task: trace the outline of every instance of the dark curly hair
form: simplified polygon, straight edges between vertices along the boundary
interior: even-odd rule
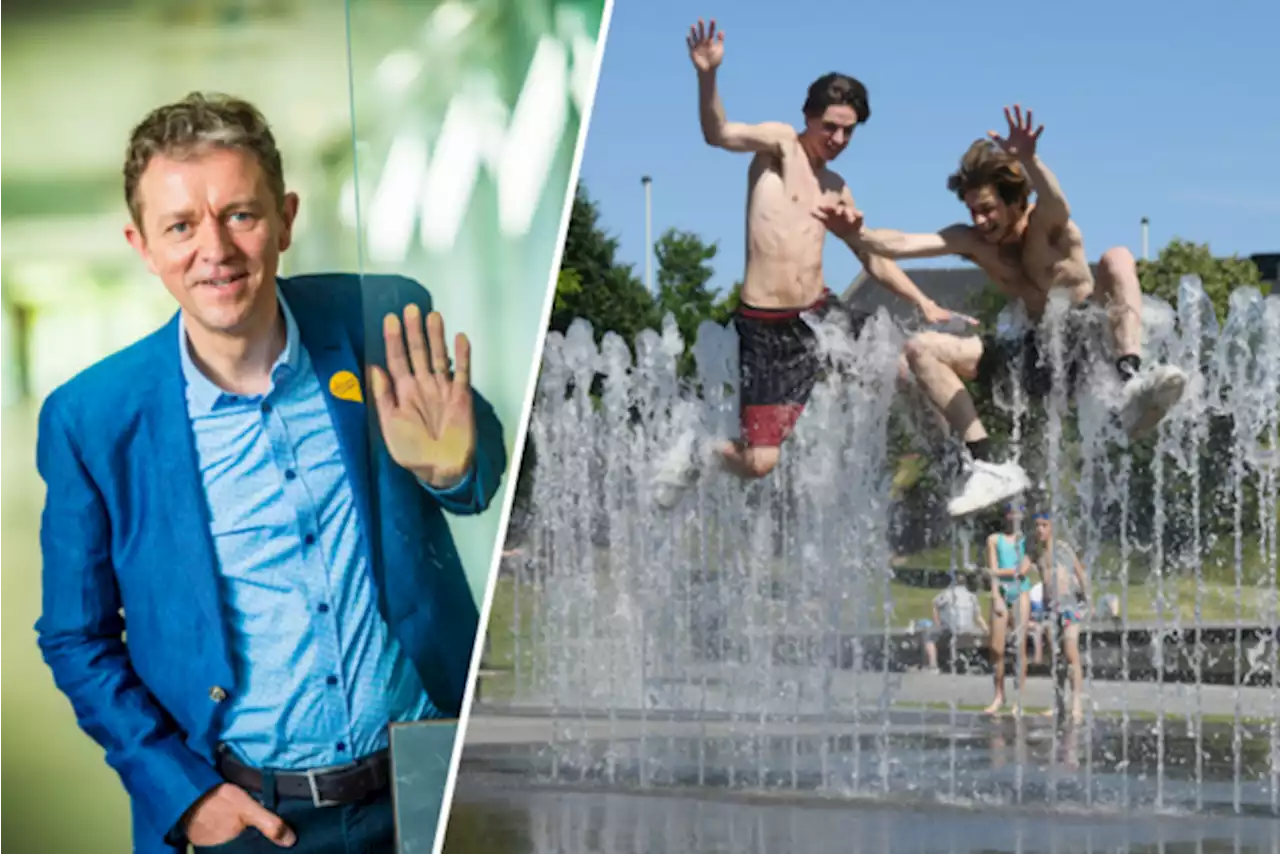
[[[809,118],[820,118],[830,106],[848,106],[856,112],[858,124],[865,123],[871,114],[866,87],[857,79],[838,73],[832,72],[817,79],[809,87],[803,109],[804,115]]]

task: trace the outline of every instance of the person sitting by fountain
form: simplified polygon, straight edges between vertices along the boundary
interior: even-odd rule
[[[981,605],[977,596],[978,581],[972,573],[953,573],[949,586],[931,600],[932,622],[920,621],[928,625],[923,638],[926,665],[932,673],[939,672],[936,643],[940,633],[949,633],[952,649],[956,650],[967,639],[987,635],[991,630],[981,615]]]
[[[724,35],[712,20],[707,28],[701,20],[691,29],[686,43],[698,76],[701,130],[707,144],[727,151],[754,154],[748,172],[746,268],[734,324],[738,334],[741,377],[740,439],[702,443],[692,429],[679,436],[658,466],[653,478],[655,502],[662,507],[673,507],[704,466],[715,463],[743,479],[762,479],[777,466],[783,441],[790,435],[825,367],[815,347],[815,335],[805,316],[828,321],[849,337],[857,337],[870,315],[849,310],[825,285],[822,264],[825,233],[809,212],[822,201],[854,205],[847,183],[827,166],[845,150],[857,126],[870,118],[868,94],[862,82],[843,74],[829,73],[812,82],[803,105],[804,129],[799,132],[789,124],[776,122],[749,125],[727,120],[716,86],[716,74],[724,53]],[[887,289],[918,306],[929,324],[950,322],[952,314],[925,296],[895,263],[879,255],[850,246],[869,273]]]
[[[1034,560],[1044,586],[1045,606],[1051,637],[1051,653],[1058,665],[1065,661],[1071,682],[1072,705],[1071,720],[1079,723],[1083,717],[1082,699],[1083,675],[1079,646],[1079,635],[1082,623],[1088,613],[1089,593],[1089,580],[1084,567],[1074,549],[1062,538],[1055,536],[1053,520],[1048,512],[1041,512],[1035,516],[1036,540]],[[1055,704],[1046,714],[1050,716],[1063,709],[1063,688],[1062,667],[1056,666],[1054,675]]]
[[[1121,425],[1132,439],[1152,430],[1181,398],[1188,378],[1178,367],[1162,365],[1143,371],[1140,357],[1142,298],[1135,260],[1128,248],[1114,247],[1103,253],[1095,275],[1088,262],[1081,233],[1058,181],[1036,154],[1043,126],[1033,129],[1032,114],[1015,105],[1013,114],[1006,108],[1008,136],[973,142],[947,186],[968,207],[973,224],[955,224],[930,235],[864,227],[863,216],[849,205],[827,204],[816,213],[831,231],[862,251],[899,259],[956,255],[979,266],[1011,301],[1022,301],[1029,318],[1039,324],[1054,292],[1064,292],[1075,310],[1068,311],[1063,340],[1075,344],[1085,339],[1086,310],[1096,298],[1107,310],[1115,369],[1123,386],[1116,411]],[[1021,363],[1018,379],[1031,398],[1044,398],[1053,387],[1054,368],[1041,354],[1049,349],[1034,328],[1011,340],[997,335],[964,337],[935,331],[920,332],[907,341],[904,354],[914,376],[967,449],[964,481],[947,507],[953,517],[963,516],[989,508],[1024,492],[1030,483],[1017,461],[994,462],[988,436],[963,381],[972,380],[989,387],[999,375]],[[1063,370],[1070,395],[1087,360],[1086,348],[1071,346]]]
[[[1030,581],[1027,576],[1030,566],[1026,553],[1025,537],[1021,532],[1023,510],[1020,505],[1011,503],[1005,507],[1004,529],[989,536],[987,540],[988,573],[991,581],[992,612],[990,642],[990,652],[996,693],[991,704],[984,710],[984,714],[993,715],[1000,711],[1006,703],[1005,690],[1006,651],[1009,631],[1013,631],[1018,669],[1017,688],[1019,697],[1025,687],[1027,674],[1026,633],[1029,624],[1030,604],[1029,599]],[[1015,703],[1015,713],[1020,709]]]

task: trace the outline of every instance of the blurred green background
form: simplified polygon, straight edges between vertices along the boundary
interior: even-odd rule
[[[3,534],[10,537],[0,570],[3,694],[2,817],[12,849],[27,854],[130,851],[128,800],[97,746],[82,734],[38,653],[33,628],[40,607],[39,517],[44,489],[34,470],[35,422],[41,401],[60,382],[165,322],[176,307],[126,246],[120,169],[129,131],[151,108],[195,90],[223,91],[250,99],[267,115],[284,154],[287,183],[303,197],[295,246],[285,257],[283,274],[331,270],[403,273],[428,286],[451,331],[466,332],[474,344],[474,385],[495,404],[513,448],[530,375],[582,110],[589,91],[603,0],[448,0],[6,0],[3,9],[3,52],[0,294],[3,304]],[[478,518],[451,521],[478,601],[484,590],[510,475],[492,510]]]

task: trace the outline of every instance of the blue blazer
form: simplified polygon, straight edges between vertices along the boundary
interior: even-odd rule
[[[43,559],[43,613],[36,625],[41,651],[84,730],[101,745],[132,799],[134,851],[169,854],[185,841],[172,833],[183,814],[201,795],[222,781],[214,766],[224,694],[236,691],[216,584],[216,558],[187,409],[176,316],[160,330],[86,370],[48,396],[40,414],[36,464],[48,490],[41,528]],[[508,464],[501,426],[490,404],[474,395],[478,441],[469,493],[444,502],[428,493],[385,449],[372,403],[349,402],[325,395],[354,493],[385,620],[414,664],[434,704],[447,716],[459,715],[478,626],[477,608],[443,513],[474,514],[487,509]],[[323,388],[332,374],[345,369],[364,379],[366,360],[385,366],[381,317],[412,302],[429,312],[430,296],[415,281],[384,276],[318,275],[278,280]]]

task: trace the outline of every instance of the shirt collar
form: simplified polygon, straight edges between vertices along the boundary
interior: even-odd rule
[[[179,323],[179,347],[182,370],[187,386],[187,397],[192,410],[199,414],[207,414],[219,405],[245,398],[226,391],[210,380],[199,368],[191,357],[184,316]],[[274,386],[297,373],[301,366],[302,353],[299,330],[294,317],[281,291],[277,286],[277,299],[286,322],[286,338],[285,347],[273,365],[271,374]]]

